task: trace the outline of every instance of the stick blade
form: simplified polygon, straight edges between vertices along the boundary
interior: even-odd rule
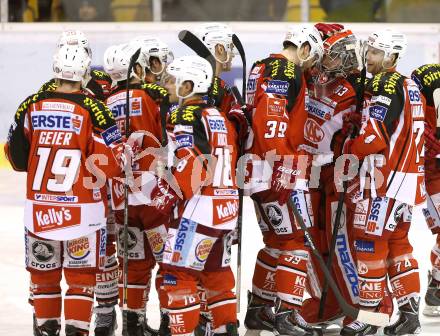
[[[374,312],[363,310],[359,310],[358,317],[357,315],[357,320],[372,325],[382,327],[388,326],[390,323],[390,319],[389,315],[384,313]]]
[[[202,41],[194,34],[187,30],[181,30],[178,35],[179,40],[191,49],[199,56],[207,60],[211,65],[215,74],[216,67],[216,61],[212,54]]]

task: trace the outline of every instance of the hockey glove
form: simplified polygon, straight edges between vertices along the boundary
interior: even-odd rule
[[[342,31],[344,28],[344,26],[340,24],[334,23],[317,23],[316,25],[315,23],[315,28],[319,31],[323,40],[324,40],[338,32]]]
[[[350,113],[345,113],[342,118],[343,119],[343,123],[341,131],[342,135],[347,136],[348,136],[356,132],[360,129],[362,121],[362,116],[360,113],[352,112],[348,112]]]
[[[425,139],[425,156],[432,159],[434,158],[438,158],[438,155],[440,155],[440,142],[437,138],[434,131],[429,125],[429,124],[425,123],[424,133]]]
[[[249,122],[249,118],[251,107],[247,105],[242,106],[238,104],[234,104],[228,112],[226,117],[231,121],[235,123],[237,131],[239,137],[239,141],[244,141],[248,134],[250,125]]]
[[[175,191],[171,187],[163,178],[159,178],[156,185],[153,189],[151,193],[152,204],[157,210],[163,214],[168,215],[172,212],[173,208],[178,204],[179,198]]]
[[[124,143],[117,146],[114,151],[115,157],[122,171],[127,171],[128,167],[132,168],[131,167],[134,154],[132,149],[130,145]]]
[[[293,189],[293,185],[295,181],[296,176],[299,175],[299,171],[297,169],[297,164],[295,161],[292,167],[287,167],[283,166],[282,162],[278,161],[274,163],[272,176],[271,181],[271,186],[270,190],[275,193],[279,194],[278,201],[281,205],[285,204],[290,196]]]

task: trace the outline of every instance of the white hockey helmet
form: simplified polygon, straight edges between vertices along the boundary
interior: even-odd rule
[[[367,42],[367,45],[380,50],[384,51],[384,57],[389,58],[393,54],[398,54],[396,61],[400,59],[406,51],[407,45],[407,40],[406,35],[390,28],[385,29],[380,31],[377,31],[369,35]]]
[[[118,45],[114,45],[107,48],[104,54],[104,70],[109,74],[113,81],[120,81],[127,80],[127,75],[129,65],[132,55],[142,46],[135,44],[122,44]],[[141,51],[138,58],[135,63],[137,63],[141,65],[143,71],[146,71],[143,69],[147,66],[145,56]],[[131,73],[128,78],[135,77],[142,80],[143,76],[137,76],[133,68]]]
[[[199,38],[206,46],[210,51],[217,61],[221,63],[226,63],[230,61],[235,54],[234,47],[232,39],[233,32],[231,28],[227,24],[215,22],[206,23],[199,26],[195,33]],[[222,61],[217,58],[215,52],[215,48],[217,44],[222,45],[225,49],[227,53],[227,57],[226,61]]]
[[[68,31],[63,31],[59,39],[57,46],[59,48],[65,45],[77,45],[82,47],[86,49],[91,59],[92,55],[92,52],[87,38],[83,32],[78,30],[66,30]]]
[[[212,82],[213,76],[213,70],[211,64],[206,60],[198,56],[183,56],[173,61],[167,68],[167,73],[176,78],[176,93],[178,97],[183,99],[188,98],[197,93],[202,94],[208,92]],[[184,81],[193,81],[193,92],[185,96],[179,96],[179,88]]]
[[[90,69],[91,59],[89,55],[85,49],[81,46],[75,45],[65,45],[59,48],[58,48],[53,58],[53,70],[55,78],[78,82],[83,82],[86,77],[87,79]]]
[[[310,25],[302,24],[291,26],[288,29],[283,42],[284,47],[289,43],[291,43],[297,47],[297,53],[304,43],[308,43],[310,46],[310,54],[308,58],[300,61],[304,62],[315,57],[318,62],[322,59],[324,51],[322,38],[318,30],[314,26]]]
[[[174,56],[168,45],[160,39],[156,37],[148,36],[138,36],[130,41],[130,43],[140,45],[145,56],[149,70],[156,75],[160,75],[169,63],[170,64],[174,60]],[[152,57],[158,58],[161,63],[161,70],[157,72],[152,70],[150,59]]]

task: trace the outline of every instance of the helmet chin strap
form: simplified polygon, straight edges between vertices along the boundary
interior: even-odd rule
[[[384,63],[386,60],[390,60],[392,55],[392,54],[385,55],[385,53],[381,63],[382,69],[387,70],[394,68],[397,64],[397,56],[396,59],[393,64],[389,67],[386,67],[384,64]]]
[[[181,96],[179,93],[179,90],[181,85],[180,80],[178,83],[176,80],[176,94],[179,99],[179,105],[181,105],[184,99],[190,98],[191,97],[195,94],[194,89],[192,92],[185,96]]]
[[[299,60],[299,66],[302,67],[303,67],[304,63],[312,59],[313,57],[310,52],[308,57],[304,59],[300,56],[299,52],[304,43],[303,43],[299,46],[297,46],[296,52],[298,60]]]
[[[84,88],[86,88],[88,84],[91,79],[90,69],[88,69],[84,75],[84,76],[81,82],[81,86]]]
[[[160,71],[156,72],[152,70],[151,66],[150,65],[149,69],[151,72],[152,73],[157,76],[161,75],[165,68],[165,67],[162,61],[160,61],[161,63],[161,67]]]

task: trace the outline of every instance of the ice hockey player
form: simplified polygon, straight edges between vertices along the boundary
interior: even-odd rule
[[[302,304],[307,275],[308,249],[305,245],[304,235],[295,222],[293,216],[286,203],[291,196],[294,183],[299,192],[292,197],[310,228],[311,222],[307,214],[308,209],[301,189],[305,189],[304,178],[304,162],[299,162],[299,145],[304,143],[304,128],[307,117],[305,103],[307,90],[303,70],[310,69],[323,55],[323,45],[319,32],[314,26],[298,25],[289,29],[283,42],[284,49],[278,54],[272,54],[264,60],[256,62],[252,67],[247,86],[247,103],[253,107],[252,120],[252,131],[249,136],[249,153],[254,155],[249,172],[251,178],[249,191],[255,202],[257,212],[265,215],[258,220],[265,246],[258,254],[252,284],[252,291],[249,295],[248,308],[244,324],[248,330],[267,330],[286,335],[304,335],[311,329],[299,314]],[[274,148],[281,159],[269,155]],[[295,175],[302,169],[302,175],[299,180]],[[275,317],[271,310],[275,303]],[[269,166],[268,161],[272,161],[273,165]]]
[[[236,300],[232,290],[235,284],[233,274],[230,268],[221,268],[223,254],[215,247],[217,241],[221,241],[235,229],[238,209],[238,192],[235,182],[235,169],[237,154],[235,146],[236,136],[233,126],[219,110],[203,100],[212,82],[213,70],[209,62],[197,56],[185,56],[175,60],[167,67],[167,73],[172,77],[165,83],[172,103],[180,102],[179,107],[171,112],[168,122],[169,134],[175,145],[174,154],[174,165],[170,167],[171,176],[166,179],[159,179],[158,184],[153,192],[156,209],[170,216],[174,209],[178,215],[170,224],[162,265],[163,289],[168,296],[167,309],[170,321],[171,335],[190,335],[196,328],[200,313],[200,301],[197,289],[198,283],[204,288],[209,309],[211,313],[213,333],[217,335],[238,335],[236,320]]]
[[[10,130],[5,148],[6,154],[14,170],[27,172],[27,194],[25,206],[25,228],[26,264],[33,286],[33,300],[36,326],[33,335],[59,335],[61,327],[62,296],[60,284],[63,270],[68,287],[64,300],[65,332],[67,336],[88,335],[97,273],[103,270],[106,251],[106,196],[101,193],[106,178],[118,176],[131,159],[131,153],[126,148],[110,111],[101,101],[85,95],[81,90],[81,84],[89,70],[91,58],[82,46],[65,45],[57,50],[53,63],[54,75],[58,84],[55,90],[40,92],[27,98],[19,107]]]
[[[406,36],[390,28],[370,34],[367,42],[368,46],[366,57],[367,71],[373,75],[366,88],[365,99],[367,103],[368,118],[363,124],[358,137],[345,143],[343,152],[353,154],[363,162],[369,182],[369,195],[366,199],[364,219],[354,226],[356,251],[358,267],[360,308],[376,310],[383,299],[383,292],[389,278],[394,296],[396,298],[400,314],[396,323],[384,328],[385,335],[399,335],[416,334],[420,332],[419,311],[419,298],[420,286],[417,261],[412,254],[413,249],[408,239],[412,207],[423,202],[425,198],[424,165],[423,149],[424,145],[424,100],[415,82],[399,73],[395,70],[398,61],[405,51],[407,44]],[[374,335],[379,327],[355,321],[342,328],[341,335]]]
[[[128,142],[133,144],[141,156],[133,165],[133,177],[136,183],[129,191],[128,240],[126,247],[123,241],[124,205],[123,185],[120,181],[114,180],[110,181],[112,196],[112,205],[115,212],[115,217],[118,235],[119,266],[120,274],[128,271],[127,310],[127,330],[123,330],[124,336],[136,336],[155,333],[147,324],[145,320],[145,311],[149,293],[152,270],[157,262],[161,261],[166,232],[165,225],[169,218],[156,211],[151,205],[151,191],[156,184],[154,175],[159,166],[158,162],[155,158],[159,152],[162,134],[161,117],[161,111],[168,111],[169,107],[167,91],[155,83],[142,84],[147,64],[144,52],[140,53],[132,71],[129,75],[128,68],[131,57],[141,45],[131,43],[108,47],[104,55],[104,66],[105,70],[117,84],[110,96],[106,99],[106,103],[110,109],[122,134],[130,134]],[[130,129],[126,130],[125,120],[126,106],[126,80],[129,80],[130,110]],[[128,249],[128,270],[123,269],[122,257],[124,247]],[[120,283],[120,305],[123,301],[122,277]]]
[[[433,234],[437,235],[436,242],[431,252],[432,271],[429,273],[428,288],[425,298],[425,307],[423,311],[423,315],[436,317],[440,316],[440,219],[440,215],[438,210],[440,206],[440,174],[436,160],[436,155],[440,154],[440,147],[438,144],[438,121],[437,123],[440,103],[440,64],[427,64],[419,67],[412,72],[412,78],[418,85],[421,92],[426,99],[425,122],[425,168],[426,180],[427,202],[427,208],[423,210],[427,223]]]
[[[361,121],[361,111],[356,112],[357,99],[356,88],[359,84],[358,58],[356,51],[357,39],[350,30],[345,30],[342,25],[320,23],[316,25],[320,32],[323,39],[324,53],[322,61],[318,63],[315,69],[317,73],[309,77],[307,85],[309,95],[307,103],[308,116],[304,129],[304,142],[299,148],[313,155],[312,167],[320,167],[319,173],[312,175],[312,180],[309,186],[309,191],[304,191],[312,209],[314,224],[319,230],[320,234],[314,237],[315,244],[319,246],[323,255],[329,254],[336,211],[339,197],[334,184],[334,177],[335,161],[341,153],[335,152],[335,142],[342,143],[351,131],[359,130]],[[352,223],[346,208],[343,207],[340,221],[332,267],[334,276],[345,299],[353,305],[358,303],[359,295],[355,257],[353,247]],[[332,293],[328,295],[324,311],[325,315],[319,317],[318,313],[324,281],[322,273],[312,257],[313,271],[314,276],[309,276],[309,293],[313,297],[304,302],[302,315],[308,323],[313,323],[335,319],[341,316],[341,311]]]
[[[111,207],[108,207],[107,222],[107,249],[105,265],[103,272],[97,274],[97,282],[95,290],[95,294],[97,305],[94,309],[95,316],[95,333],[97,336],[104,335],[112,335],[117,326],[116,321],[116,313],[114,307],[118,302],[118,270],[117,261],[115,253],[115,233],[114,215]],[[103,102],[110,92],[112,81],[109,75],[103,71],[97,70],[91,70],[85,75],[85,79],[82,82],[82,91],[88,96],[95,97]],[[92,59],[92,51],[87,38],[83,32],[76,30],[64,31],[61,35],[58,42],[57,48],[67,45],[77,45],[84,48]],[[40,92],[48,90],[49,91],[56,89],[58,84],[55,78],[54,78],[42,85]],[[107,185],[102,191],[109,196]],[[32,303],[32,294],[31,292],[30,302]]]
[[[87,95],[94,97],[102,101],[104,101],[110,92],[112,83],[110,76],[103,71],[95,69],[89,71],[82,82],[82,85]],[[92,51],[89,44],[89,40],[82,31],[76,30],[67,30],[62,33],[57,44],[57,49],[65,45],[76,45],[81,46],[86,49],[91,59],[92,57]],[[55,78],[53,78],[41,86],[40,91],[54,90],[57,86]]]
[[[216,22],[211,22],[200,25],[196,30],[196,34],[209,50],[215,59],[216,65],[213,81],[206,98],[208,103],[213,105],[231,121],[233,122],[239,136],[237,145],[245,140],[248,130],[248,123],[241,106],[236,101],[228,84],[220,77],[222,73],[231,71],[232,63],[235,53],[235,48],[232,38],[233,32],[228,24]],[[214,267],[213,263],[209,263],[210,269],[205,269],[205,272],[210,271],[225,270],[230,267],[231,255],[231,245],[234,241],[232,235],[224,236],[224,241],[217,240],[214,248],[218,248],[224,254],[222,259],[224,262]],[[206,330],[210,331],[210,325],[208,325],[210,318],[209,310],[206,304],[204,291],[201,289],[200,293],[201,299],[201,315],[199,324],[195,331],[196,336],[201,335],[207,335]]]
[[[138,36],[130,41],[130,43],[137,44],[142,46],[142,52],[145,53],[147,66],[145,70],[145,75],[143,81],[146,83],[160,83],[162,76],[165,72],[166,67],[173,61],[174,57],[172,52],[167,44],[160,39],[156,37],[148,36]]]

